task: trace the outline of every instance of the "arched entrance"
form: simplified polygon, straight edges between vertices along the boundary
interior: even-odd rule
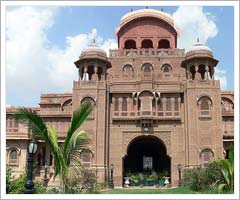
[[[148,172],[154,171],[156,172],[160,172],[167,171],[170,176],[170,158],[167,154],[166,146],[164,144],[161,140],[156,137],[152,136],[140,136],[136,138],[128,145],[127,151],[127,155],[123,158],[124,168],[124,177],[127,173]]]

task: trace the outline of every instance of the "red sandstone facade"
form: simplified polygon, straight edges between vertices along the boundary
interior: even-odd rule
[[[234,92],[220,90],[220,81],[214,79],[214,70],[218,62],[214,57],[211,49],[198,43],[187,53],[182,49],[177,49],[177,41],[178,31],[174,26],[173,18],[165,12],[149,9],[144,9],[128,13],[121,19],[120,26],[116,31],[119,49],[110,51],[108,58],[104,51],[95,45],[90,46],[82,52],[79,58],[75,63],[80,78],[73,82],[73,92],[65,94],[41,94],[40,106],[33,109],[42,116],[48,125],[55,126],[59,132],[59,142],[63,140],[70,125],[72,112],[85,100],[90,100],[94,106],[94,112],[81,128],[88,132],[91,142],[91,147],[94,153],[93,157],[83,160],[83,165],[96,170],[99,182],[108,181],[109,165],[114,163],[114,184],[119,187],[123,186],[124,178],[127,172],[132,172],[154,170],[158,172],[167,169],[172,185],[178,185],[178,179],[177,165],[181,164],[185,169],[198,166],[205,167],[210,159],[227,156],[229,145],[234,139],[233,125],[234,119]],[[17,108],[11,107],[7,109],[7,148],[6,155],[7,161],[13,168],[15,174],[21,173],[24,169],[26,162],[26,148],[31,135],[26,127],[14,120],[13,115]],[[36,157],[39,167],[39,178],[43,178],[43,167],[45,159],[51,167],[48,177],[52,185],[53,161],[48,149],[40,142],[40,147]]]

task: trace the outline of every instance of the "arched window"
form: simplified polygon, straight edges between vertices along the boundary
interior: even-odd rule
[[[126,40],[125,43],[124,48],[127,49],[136,49],[136,44],[135,40],[129,39],[130,40]]]
[[[205,65],[201,65],[203,64],[199,65],[198,70],[199,74],[200,72],[201,78],[203,81],[205,78],[206,68],[205,70]]]
[[[222,111],[233,111],[234,109],[234,105],[232,101],[232,100],[229,99],[225,97],[223,97],[222,100],[221,104],[222,102]]]
[[[93,119],[94,117],[94,112],[95,100],[91,97],[85,97],[81,100],[81,104],[87,101],[90,102],[92,108],[92,112],[89,117],[89,119]]]
[[[9,152],[9,165],[18,165],[18,151],[15,149],[11,149]]]
[[[199,106],[200,116],[210,116],[211,112],[210,114],[212,103],[212,101],[208,98],[210,97],[204,96],[200,98],[198,102]]]
[[[88,69],[87,72],[89,76],[89,80],[92,80],[92,76],[94,73],[94,66],[90,65],[89,67],[88,65]]]
[[[145,73],[150,73],[153,69],[153,67],[150,63],[146,63],[142,65],[141,70]]]
[[[158,44],[158,48],[164,48],[165,49],[170,48],[170,42],[166,39],[161,39]]]
[[[206,149],[202,150],[200,154],[201,162],[202,167],[208,167],[209,162],[214,156],[213,152],[211,152],[213,151],[209,149]]]
[[[62,111],[71,111],[72,109],[72,99],[70,99],[66,100],[64,103],[63,101],[62,107]]]
[[[128,64],[126,65],[124,65],[123,69],[123,73],[126,75],[131,75],[133,72],[134,71],[132,65]]]
[[[148,39],[144,39],[142,42],[142,48],[153,48],[153,44],[152,40]]]
[[[90,168],[91,166],[91,162],[92,154],[89,152],[81,152],[80,156],[81,160],[81,162],[84,168],[85,167]]]
[[[164,64],[161,68],[161,70],[165,73],[169,73],[172,69],[172,67],[168,64]]]

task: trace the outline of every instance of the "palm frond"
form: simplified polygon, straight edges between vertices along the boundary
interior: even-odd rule
[[[90,148],[88,147],[89,141],[88,137],[87,136],[86,132],[82,131],[81,131],[73,134],[72,138],[70,140],[68,147],[66,151],[66,154],[64,154],[64,158],[65,158],[67,164],[69,164],[71,163],[71,159],[76,158],[78,158],[80,162],[81,152],[91,152]]]
[[[72,136],[87,118],[91,113],[92,111],[91,103],[88,101],[85,102],[81,104],[81,105],[73,114],[71,125],[67,133],[67,135],[63,145],[63,151],[65,155],[67,150],[67,149]]]
[[[218,193],[220,193],[224,190],[223,189],[227,187],[227,184],[221,183],[223,184],[219,184],[218,187]]]

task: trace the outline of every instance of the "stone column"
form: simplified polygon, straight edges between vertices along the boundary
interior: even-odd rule
[[[94,74],[92,75],[92,79],[95,81],[99,80],[98,79],[97,70],[97,66],[95,64],[94,69]]]
[[[209,68],[206,64],[205,69],[206,70],[204,79],[207,80],[209,79]]]
[[[124,98],[120,97],[118,99],[118,112],[121,113],[122,111],[122,105],[123,99]]]
[[[129,116],[132,108],[131,107],[131,98],[129,97],[127,97],[127,112]]]
[[[195,80],[200,80],[199,75],[200,75],[198,71],[198,66],[196,64],[195,69]]]
[[[81,79],[81,75],[82,75],[81,71],[81,67],[79,67],[78,72],[79,78],[78,76],[78,81],[82,80]]]
[[[166,110],[166,97],[162,97],[162,110],[165,114]]]
[[[113,117],[115,112],[116,112],[115,109],[116,98],[114,97],[112,97],[112,100],[111,111]]]
[[[149,99],[149,106],[150,108],[149,109],[151,113],[153,110],[153,104],[152,103],[153,97],[150,96]]]

